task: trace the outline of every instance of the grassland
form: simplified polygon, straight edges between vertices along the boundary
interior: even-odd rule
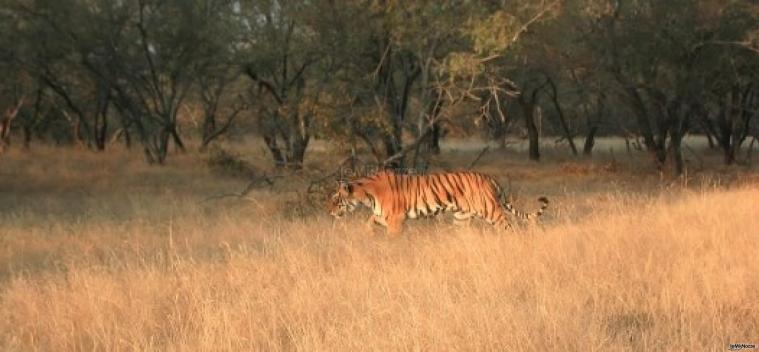
[[[173,155],[165,167],[146,166],[138,153],[116,150],[104,154],[60,148],[37,147],[30,152],[12,151],[0,157],[0,349],[5,351],[126,350],[239,350],[285,351],[424,350],[574,351],[725,350],[729,342],[759,343],[759,187],[755,170],[722,167],[708,157],[690,164],[706,163],[705,169],[678,180],[657,172],[639,155],[605,153],[592,160],[576,161],[549,150],[542,164],[527,163],[520,154],[496,151],[486,154],[476,167],[509,185],[519,207],[530,210],[539,194],[552,199],[551,211],[540,224],[502,233],[478,222],[464,228],[452,225],[449,217],[408,222],[402,237],[391,238],[363,226],[364,213],[336,223],[308,203],[302,192],[309,181],[334,165],[328,149],[313,152],[304,172],[275,179],[275,186],[256,189],[243,198],[211,196],[240,191],[248,181],[212,172],[199,154]],[[468,164],[477,153],[477,148],[445,151],[435,165],[455,168]],[[266,171],[267,158],[259,146],[229,146],[252,164]]]

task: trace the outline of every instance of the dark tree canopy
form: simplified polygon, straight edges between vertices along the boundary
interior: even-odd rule
[[[71,144],[102,151],[115,140],[141,148],[149,162],[164,163],[172,146],[182,152],[188,142],[198,140],[200,149],[233,133],[262,137],[276,166],[301,168],[312,138],[326,138],[350,150],[364,149],[383,165],[424,167],[426,160],[439,151],[439,140],[447,133],[472,134],[471,126],[479,126],[490,139],[523,134],[529,141],[529,159],[540,160],[541,136],[552,136],[565,143],[572,154],[592,155],[596,135],[618,135],[639,140],[659,167],[671,162],[676,173],[684,172],[682,144],[686,134],[701,134],[723,152],[725,164],[740,162],[740,148],[756,137],[759,106],[759,6],[750,1],[685,0],[432,1],[362,0],[339,2],[325,0],[265,1],[223,0],[1,0],[0,5],[0,103],[4,150],[18,137],[28,148],[35,139]],[[200,119],[189,124],[185,115],[196,111]]]

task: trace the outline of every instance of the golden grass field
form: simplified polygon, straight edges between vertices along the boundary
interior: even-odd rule
[[[522,154],[491,151],[475,167],[509,183],[519,209],[534,210],[536,196],[547,195],[553,204],[540,223],[507,232],[476,222],[468,227],[453,226],[450,215],[438,219],[407,221],[403,235],[389,239],[380,228],[367,229],[364,212],[337,222],[303,202],[307,181],[335,166],[328,150],[311,153],[305,171],[275,179],[275,185],[254,190],[242,199],[231,197],[206,200],[210,196],[240,191],[248,181],[209,171],[202,154],[172,155],[166,166],[146,166],[138,151],[115,150],[105,153],[38,146],[28,153],[13,149],[0,157],[0,351],[138,350],[175,351],[255,350],[260,351],[341,351],[376,350],[462,351],[473,350],[522,351],[722,351],[731,343],[759,343],[759,180],[755,169],[725,168],[707,158],[706,169],[679,179],[656,172],[643,156],[607,155],[580,161],[547,152],[544,163],[528,163]],[[266,171],[269,162],[259,146],[231,145],[242,157]],[[447,150],[438,160],[451,168],[465,166],[478,152]]]

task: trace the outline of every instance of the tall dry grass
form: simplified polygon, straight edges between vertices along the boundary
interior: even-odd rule
[[[282,204],[290,193],[264,189],[251,193],[252,201],[229,199],[202,203],[206,196],[242,186],[245,182],[221,178],[206,171],[193,155],[175,158],[170,166],[150,168],[126,152],[97,156],[41,150],[32,156],[9,155],[0,174],[0,278],[0,349],[9,351],[120,350],[507,350],[519,351],[668,350],[724,350],[729,342],[759,343],[759,268],[754,257],[759,250],[759,190],[755,187],[671,187],[654,189],[639,179],[604,173],[602,165],[526,166],[510,169],[522,207],[530,207],[529,198],[544,190],[554,199],[553,211],[542,225],[499,233],[480,223],[464,229],[449,224],[451,219],[409,221],[402,237],[392,238],[363,227],[364,214],[336,223],[321,213],[298,218],[287,215]],[[505,168],[489,163],[482,169],[494,173]]]

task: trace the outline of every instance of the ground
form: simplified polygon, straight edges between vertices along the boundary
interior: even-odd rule
[[[759,269],[754,258],[759,251],[759,178],[754,168],[720,166],[717,151],[690,157],[688,176],[677,178],[654,169],[643,152],[628,151],[620,141],[601,141],[594,159],[580,161],[546,145],[543,163],[527,162],[519,148],[488,151],[473,168],[494,175],[512,195],[519,209],[534,210],[537,196],[547,195],[552,201],[548,214],[538,224],[519,226],[515,231],[497,231],[478,221],[467,227],[453,226],[450,218],[408,221],[402,236],[389,239],[380,228],[366,229],[364,212],[336,222],[319,208],[318,198],[305,192],[310,181],[335,169],[340,152],[322,143],[310,152],[305,170],[292,174],[270,169],[264,148],[257,143],[225,145],[259,174],[270,175],[275,185],[260,184],[243,197],[226,196],[243,190],[249,181],[222,167],[208,167],[209,153],[172,154],[166,166],[146,166],[139,152],[115,149],[105,153],[39,146],[28,152],[13,150],[0,157],[0,349],[8,351],[119,350],[493,350],[514,351],[577,350],[725,350],[729,343],[759,343]],[[474,160],[482,145],[452,141],[433,162],[433,168],[462,168]]]

